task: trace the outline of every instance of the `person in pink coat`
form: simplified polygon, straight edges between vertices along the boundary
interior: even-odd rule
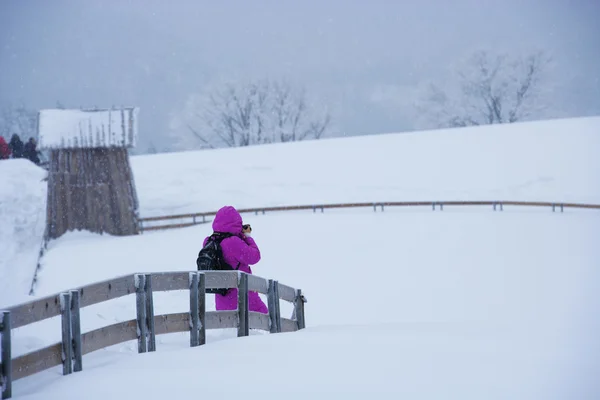
[[[251,235],[251,228],[244,230],[242,218],[238,211],[233,206],[223,206],[216,214],[212,224],[213,232],[229,233],[233,235],[222,240],[221,247],[224,260],[235,269],[252,274],[250,266],[259,262],[261,258],[260,250]],[[238,301],[238,290],[234,288],[228,291],[226,295],[215,294],[216,310],[233,310],[237,309]],[[248,296],[248,305],[250,311],[259,312],[264,314],[268,314],[268,309],[257,292],[249,291]],[[208,236],[204,241],[203,246],[205,246],[209,238]]]

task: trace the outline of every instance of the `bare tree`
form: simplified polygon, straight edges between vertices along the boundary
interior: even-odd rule
[[[171,122],[172,137],[176,143],[174,147],[178,149],[188,149],[230,147],[237,147],[280,142],[299,141],[309,139],[319,139],[327,132],[331,119],[328,112],[321,113],[309,104],[304,90],[295,90],[288,82],[272,82],[265,79],[242,84],[227,83],[205,93],[190,96],[184,110],[176,114]]]
[[[552,59],[543,52],[531,53],[523,57],[512,58],[505,54],[493,55],[485,51],[479,51],[474,53],[461,65],[456,73],[456,80],[443,88],[433,84],[426,89],[425,94],[416,107],[421,117],[425,117],[431,125],[438,127],[454,127],[493,124],[512,123],[540,117],[549,107],[549,97],[545,95],[551,84],[546,75]]]
[[[274,118],[274,131],[276,136],[280,142],[299,141],[309,138],[320,139],[329,126],[331,121],[331,117],[329,113],[319,116],[314,115],[310,119],[306,116],[310,112],[306,100],[306,95],[304,89],[296,94],[287,82],[278,83],[274,83],[272,92],[273,98],[272,111]]]

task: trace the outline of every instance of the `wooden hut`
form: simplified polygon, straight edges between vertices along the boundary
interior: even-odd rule
[[[139,108],[128,108],[97,110],[49,109],[39,111],[38,121],[39,149],[49,150],[47,210],[47,224],[46,235],[47,239],[54,239],[71,230],[85,230],[96,233],[106,233],[119,236],[138,234],[138,201],[132,171],[129,160],[128,149],[135,146],[138,123],[137,119]]]

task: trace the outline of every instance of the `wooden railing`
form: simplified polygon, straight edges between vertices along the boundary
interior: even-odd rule
[[[549,208],[554,212],[558,210],[563,213],[565,209],[593,209],[600,210],[600,204],[569,203],[553,202],[509,201],[406,201],[402,202],[383,202],[341,203],[314,205],[302,205],[267,207],[238,209],[240,213],[266,214],[266,212],[311,210],[315,212],[319,209],[322,213],[326,209],[361,208],[372,208],[376,212],[378,208],[382,211],[387,207],[431,207],[433,211],[437,209],[443,211],[444,207],[453,206],[492,206],[494,211],[503,211],[505,206],[531,207],[540,207]],[[139,218],[140,232],[155,230],[182,228],[210,222],[208,218],[215,215],[217,211]],[[173,223],[153,225],[153,223],[164,221],[174,221],[181,220]]]
[[[83,370],[83,355],[106,347],[137,339],[139,353],[156,351],[155,336],[175,332],[190,332],[190,347],[206,344],[206,329],[237,328],[237,336],[248,336],[251,328],[275,333],[296,331],[305,327],[304,308],[305,298],[301,291],[269,279],[237,271],[218,271],[195,272],[168,272],[128,275],[78,288],[15,306],[3,311],[0,325],[2,357],[0,367],[0,386],[2,390],[2,399],[10,398],[12,394],[12,382],[62,364],[64,375]],[[63,341],[11,359],[11,330],[61,315]],[[126,296],[134,293],[136,297],[136,318],[82,333],[80,322],[80,309],[95,304]],[[189,290],[190,310],[174,314],[154,315],[153,291]],[[238,288],[238,306],[236,310],[218,311],[206,311],[206,289],[227,289]],[[248,307],[248,294],[249,290],[268,295],[268,315],[250,311]],[[293,320],[280,316],[280,299],[294,304]]]

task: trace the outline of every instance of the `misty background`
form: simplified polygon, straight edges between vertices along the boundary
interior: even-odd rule
[[[326,136],[348,136],[407,131],[435,126],[419,119],[415,106],[428,84],[442,85],[456,81],[456,71],[466,57],[480,49],[517,56],[541,50],[552,56],[552,66],[540,84],[545,94],[539,99],[549,106],[541,114],[532,114],[531,119],[600,115],[600,2],[595,0],[412,0],[251,1],[131,0],[0,0],[0,108],[23,105],[29,109],[129,106],[140,106],[140,133],[136,153],[171,151],[177,138],[194,139],[186,121],[201,105],[196,98],[229,82],[282,79],[306,91],[308,104],[318,113],[326,109],[331,118]]]

